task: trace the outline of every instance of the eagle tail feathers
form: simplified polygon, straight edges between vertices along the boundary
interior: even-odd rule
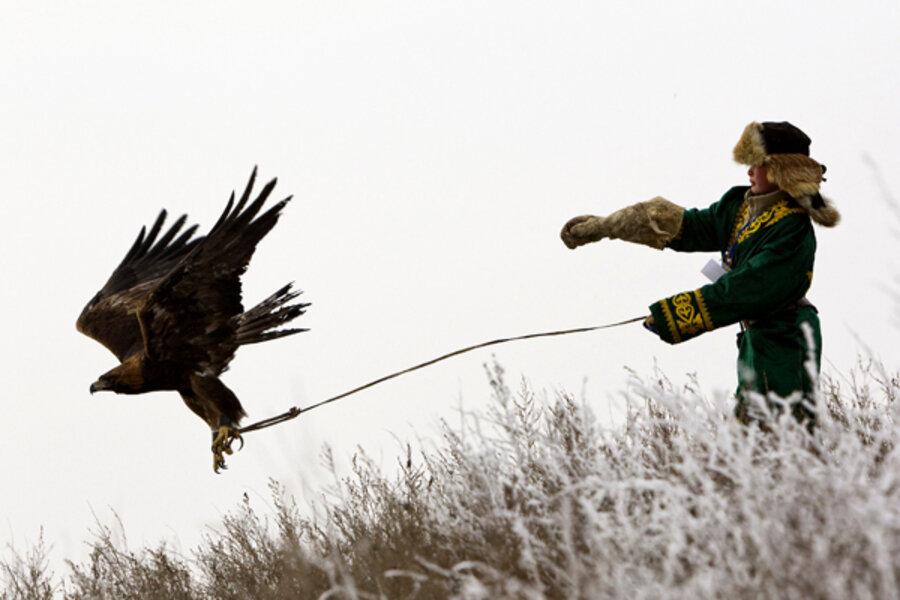
[[[264,342],[299,333],[309,331],[309,328],[290,328],[288,329],[284,329],[262,333],[251,338],[243,339],[244,340],[238,339],[238,344],[243,345]]]
[[[255,306],[238,316],[238,325],[235,340],[238,345],[257,343],[274,339],[308,330],[303,328],[277,329],[305,312],[310,303],[302,303],[288,304],[299,296],[301,292],[292,290],[292,284],[287,284]]]

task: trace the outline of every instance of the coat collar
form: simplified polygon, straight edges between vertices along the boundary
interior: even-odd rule
[[[745,200],[748,206],[748,220],[753,219],[761,214],[773,206],[779,201],[788,199],[791,197],[784,191],[780,189],[770,193],[759,195],[752,195],[749,189],[745,194]]]

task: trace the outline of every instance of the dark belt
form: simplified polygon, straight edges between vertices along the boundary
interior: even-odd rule
[[[815,309],[814,305],[804,296],[795,302],[788,305],[776,313],[777,314],[784,312],[793,311],[805,307],[812,307]],[[748,328],[761,321],[765,320],[764,318],[762,319],[754,319],[742,320],[741,323],[744,328]]]

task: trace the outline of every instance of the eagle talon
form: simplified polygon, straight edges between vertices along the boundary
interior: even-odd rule
[[[231,446],[235,439],[240,440],[241,444],[239,449],[243,447],[243,440],[238,430],[226,425],[222,425],[212,433],[213,439],[212,448],[214,463],[214,471],[218,473],[220,468],[227,469],[224,458],[224,454],[233,454],[233,450]]]

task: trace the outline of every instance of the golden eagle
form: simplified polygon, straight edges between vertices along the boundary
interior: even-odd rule
[[[90,391],[109,390],[127,395],[168,389],[179,392],[186,405],[209,425],[213,434],[214,471],[225,467],[223,452],[230,454],[232,441],[240,438],[239,423],[245,413],[236,395],[219,380],[240,345],[262,342],[306,330],[278,328],[306,311],[307,303],[288,304],[300,294],[286,285],[248,311],[242,306],[240,277],[246,269],[258,242],[272,229],[290,196],[259,215],[277,180],[270,181],[252,203],[248,203],[257,173],[255,167],[245,190],[236,204],[234,191],[220,217],[207,235],[195,238],[196,224],[181,232],[188,217],[182,216],[160,237],[167,214],[163,209],[150,229],[142,228],[134,244],[100,291],[89,301],[76,322],[78,330],[104,345],[115,354],[121,364],[100,376],[90,387]]]

